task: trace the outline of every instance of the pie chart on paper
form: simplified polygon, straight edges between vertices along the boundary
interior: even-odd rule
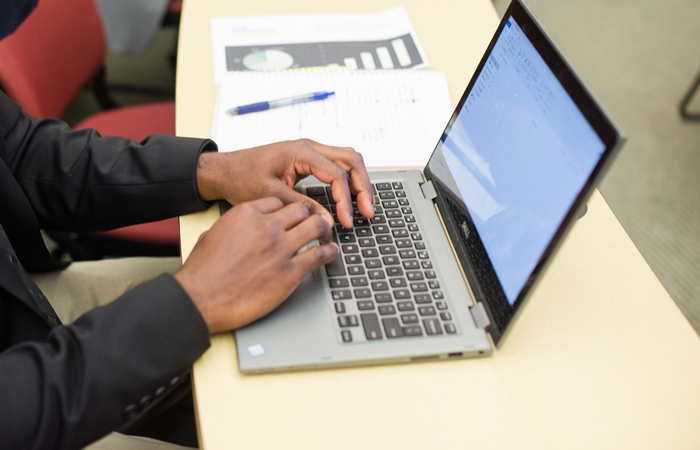
[[[293,57],[289,54],[283,51],[277,50],[262,50],[249,53],[242,60],[243,65],[248,69],[254,71],[269,71],[282,70],[290,68],[294,61]]]

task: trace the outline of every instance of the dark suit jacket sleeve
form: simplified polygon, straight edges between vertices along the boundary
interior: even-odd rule
[[[164,219],[201,210],[209,206],[199,196],[196,184],[196,163],[201,151],[216,151],[214,141],[159,135],[151,136],[140,143],[130,139],[111,136],[102,137],[94,130],[73,131],[63,122],[52,119],[34,119],[26,114],[4,94],[0,92],[0,123],[5,131],[7,154],[3,157],[29,200],[42,228],[51,230],[92,231],[115,228],[132,224]]]
[[[187,370],[209,345],[207,328],[190,299],[171,275],[162,276],[129,292],[109,305],[92,310],[71,325],[55,327],[45,342],[28,342],[11,347],[0,355],[0,448],[25,449],[78,449],[118,428],[151,401],[166,394],[173,379]]]

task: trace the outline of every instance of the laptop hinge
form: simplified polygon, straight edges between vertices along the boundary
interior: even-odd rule
[[[478,302],[477,304],[469,307],[471,313],[475,324],[477,328],[486,329],[491,323],[484,306],[482,302]]]
[[[421,185],[421,189],[425,199],[431,200],[436,199],[437,195],[435,188],[431,180],[430,180],[422,184]]]

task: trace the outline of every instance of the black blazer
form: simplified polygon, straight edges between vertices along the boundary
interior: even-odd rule
[[[70,326],[57,325],[55,314],[25,271],[55,270],[58,266],[49,256],[38,230],[91,231],[108,229],[200,211],[208,206],[199,196],[196,185],[196,163],[200,152],[217,150],[212,141],[153,135],[140,143],[127,139],[100,135],[93,130],[71,131],[62,121],[32,119],[0,91],[0,448],[81,448],[125,424],[157,398],[162,397],[209,345],[208,330],[191,300],[171,276],[165,275],[134,289],[107,306],[90,311]]]

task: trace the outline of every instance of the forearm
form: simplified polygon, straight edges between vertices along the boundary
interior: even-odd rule
[[[141,409],[140,401],[146,398],[148,403],[166,388],[172,378],[185,372],[209,345],[207,328],[189,298],[172,277],[162,276],[133,290],[106,306],[92,310],[70,326],[55,328],[45,343],[26,343],[9,349],[0,356],[0,409],[0,441],[9,448],[80,448],[123,425]],[[128,414],[124,411],[131,405],[135,405]]]

